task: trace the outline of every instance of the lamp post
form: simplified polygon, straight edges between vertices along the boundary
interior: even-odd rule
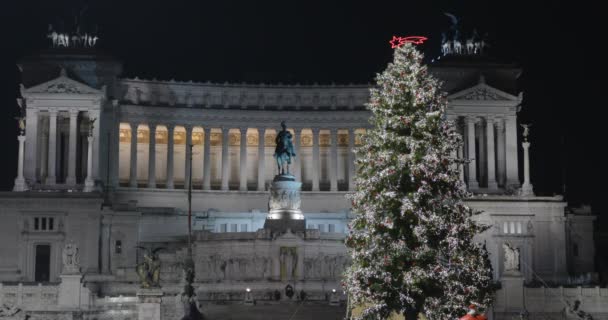
[[[191,205],[192,183],[192,144],[187,145],[188,156],[189,156],[188,160],[190,164],[188,173],[189,177],[188,186],[188,240],[187,255],[183,265],[184,283],[184,287],[181,294],[184,310],[184,315],[181,320],[202,320],[203,318],[202,314],[198,308],[196,301],[196,296],[194,288],[192,285],[195,278],[195,267],[193,259],[192,246],[192,237],[191,222],[192,210]]]

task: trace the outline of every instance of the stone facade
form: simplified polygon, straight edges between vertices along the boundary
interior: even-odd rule
[[[221,313],[220,301],[242,302],[248,287],[253,300],[276,304],[277,311],[306,294],[307,300],[334,304],[345,299],[340,290],[340,275],[349,261],[343,242],[351,215],[346,193],[353,188],[354,154],[349,151],[360,144],[360,136],[368,127],[367,86],[323,86],[201,83],[117,78],[123,66],[107,56],[45,53],[22,60],[24,86],[22,90],[27,112],[23,164],[14,192],[0,193],[0,302],[19,306],[33,313],[52,312],[47,318],[66,318],[64,311],[51,306],[58,301],[62,269],[61,251],[69,241],[78,245],[82,286],[70,286],[91,295],[86,307],[78,307],[84,318],[134,318],[138,312],[136,265],[143,259],[136,246],[166,248],[160,252],[162,296],[153,311],[164,319],[178,318],[181,264],[186,254],[187,218],[186,189],[189,182],[189,150],[186,146],[192,144],[192,224],[197,296],[212,312]],[[503,280],[504,242],[519,249],[521,278],[499,291],[494,317],[501,319],[524,309],[537,315],[559,313],[557,302],[539,289],[523,287],[542,280],[555,288],[583,275],[593,281],[592,215],[572,211],[566,214],[566,204],[560,196],[542,197],[517,193],[520,186],[516,119],[522,97],[513,90],[519,70],[512,66],[450,65],[444,62],[431,66],[431,71],[446,82],[449,103],[448,116],[455,121],[466,142],[458,156],[472,159],[461,171],[461,177],[475,195],[467,203],[483,213],[476,218],[493,227],[477,238],[488,247],[496,281]],[[293,135],[296,160],[292,173],[302,184],[297,206],[304,216],[306,231],[274,233],[262,228],[269,212],[270,183],[277,172],[273,159],[274,137],[283,119]],[[592,303],[605,300],[605,289],[582,289],[583,309],[591,302],[588,312],[606,317],[608,310]],[[296,206],[287,199],[284,204],[271,202],[271,206]],[[287,298],[287,285],[296,290],[294,296]],[[515,300],[502,299],[515,290]],[[563,288],[564,296],[570,296],[570,289]]]

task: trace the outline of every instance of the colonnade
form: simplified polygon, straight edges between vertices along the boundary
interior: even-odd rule
[[[196,139],[195,144],[203,155],[192,161],[193,170],[199,172],[198,177],[202,176],[202,182],[196,187],[205,190],[211,190],[213,172],[220,173],[219,190],[230,190],[231,173],[231,146],[238,146],[238,190],[242,191],[253,190],[262,191],[266,189],[268,161],[276,161],[269,154],[269,149],[274,150],[274,128],[258,127],[201,127],[189,125],[182,125],[132,122],[120,124],[119,129],[121,155],[119,161],[122,185],[134,188],[156,188],[160,186],[171,190],[176,187],[176,178],[175,167],[184,168],[184,188],[189,184],[190,158],[188,146],[193,144],[193,135]],[[289,128],[297,157],[290,170],[298,181],[302,181],[302,152],[305,147],[312,148],[312,167],[307,174],[311,191],[321,191],[321,155],[322,143],[329,163],[325,177],[329,178],[329,187],[327,191],[341,191],[352,190],[354,185],[354,155],[351,151],[355,146],[355,136],[363,129],[353,128],[332,128],[311,127],[310,128]],[[253,165],[254,161],[248,159],[257,144],[257,170],[255,186],[248,185],[248,164]],[[184,165],[175,166],[176,145],[178,141],[185,146]],[[142,146],[147,149],[147,182],[140,178],[142,170],[137,167],[146,163],[139,158],[138,151],[142,155]],[[341,169],[346,169],[342,176],[345,182],[339,186],[338,162],[340,157],[344,162]],[[166,149],[166,158],[159,158],[158,145],[160,141]],[[219,167],[212,165],[212,154],[221,160]],[[126,176],[126,155],[128,151],[128,176]],[[165,175],[159,185],[157,174]],[[339,151],[346,152],[345,156],[339,157]],[[163,162],[163,168],[158,168],[158,161]],[[202,174],[197,166],[202,167]]]
[[[58,185],[73,186],[82,182],[77,180],[79,167],[83,180],[85,175],[90,180],[96,179],[98,174],[98,163],[91,155],[98,152],[98,144],[88,145],[91,141],[99,136],[99,130],[97,126],[90,127],[90,119],[99,119],[99,111],[75,108],[59,108],[55,107],[46,109],[29,109],[26,118],[26,130],[28,137],[25,147],[24,174],[29,182],[38,182],[45,185]],[[63,136],[61,125],[65,125],[67,120],[67,137]],[[87,139],[90,130],[92,135],[92,139]]]
[[[468,160],[468,164],[462,169],[461,179],[466,182],[470,190],[485,189],[494,190],[512,185],[519,186],[518,170],[516,117],[512,116],[501,117],[489,115],[470,114],[462,117],[452,116],[451,119],[455,121],[458,127],[458,131],[463,135],[464,144],[458,154]]]

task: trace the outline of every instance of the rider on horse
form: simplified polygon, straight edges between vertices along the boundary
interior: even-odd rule
[[[292,136],[291,132],[287,131],[285,121],[282,121],[281,124],[282,130],[277,135],[275,140],[276,146],[274,156],[277,162],[279,174],[289,174],[289,169],[288,165],[291,164],[291,158],[296,156],[292,142]],[[284,169],[287,168],[287,170]]]

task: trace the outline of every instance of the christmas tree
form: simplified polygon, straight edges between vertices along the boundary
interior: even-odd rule
[[[454,129],[455,124],[446,119],[447,98],[441,91],[439,82],[430,75],[422,62],[422,54],[409,42],[395,49],[394,60],[382,74],[377,75],[377,86],[372,90],[368,108],[372,113],[370,123],[374,125],[362,138],[362,146],[357,149],[357,166],[356,191],[350,196],[355,214],[346,243],[353,262],[345,276],[345,286],[351,300],[351,305],[366,306],[361,319],[386,319],[391,313],[404,314],[407,320],[416,319],[420,312],[430,320],[456,319],[467,311],[466,307],[472,303],[484,308],[492,302],[492,272],[486,249],[473,241],[473,237],[487,229],[471,218],[476,213],[463,202],[469,195],[464,184],[459,180],[458,165],[464,161],[455,158],[456,152],[462,143],[462,138]]]

